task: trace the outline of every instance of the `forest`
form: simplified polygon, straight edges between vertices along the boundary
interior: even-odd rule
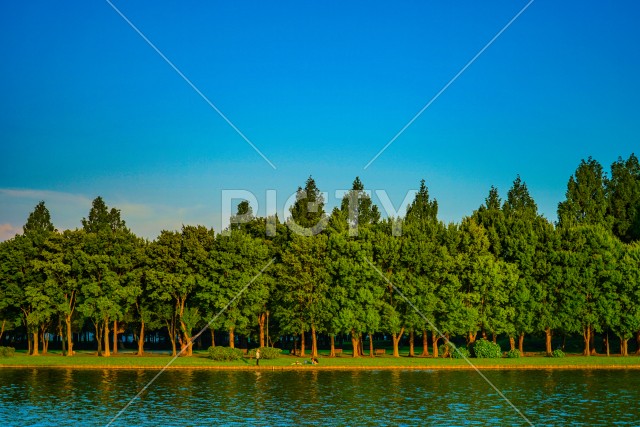
[[[458,223],[444,223],[438,219],[438,202],[430,196],[424,179],[403,218],[382,218],[358,177],[340,204],[328,213],[316,182],[310,177],[300,189],[287,219],[255,217],[247,201],[240,203],[228,229],[220,233],[201,225],[184,225],[180,231],[163,231],[153,241],[141,238],[128,229],[118,209],[109,207],[98,196],[78,229],[57,231],[44,202],[40,202],[26,220],[22,233],[0,244],[0,344],[26,348],[31,356],[46,353],[51,343],[69,357],[83,345],[106,357],[127,346],[142,354],[152,349],[164,349],[190,357],[194,347],[222,345],[233,347],[295,347],[316,357],[319,347],[328,348],[333,356],[338,344],[346,342],[355,358],[363,355],[367,341],[373,356],[373,337],[387,339],[395,357],[402,342],[409,346],[409,355],[441,357],[439,345],[450,339],[470,344],[481,338],[508,340],[510,348],[524,352],[530,336],[544,341],[544,351],[550,355],[562,336],[583,341],[585,356],[596,352],[596,335],[609,354],[610,342],[623,357],[629,354],[629,340],[640,355],[640,165],[634,153],[628,159],[618,158],[607,173],[596,159],[582,160],[567,184],[566,198],[558,204],[556,223],[542,216],[525,183],[518,175],[503,199],[495,187],[490,189],[484,203]]]

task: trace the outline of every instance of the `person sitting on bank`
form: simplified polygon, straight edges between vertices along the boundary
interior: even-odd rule
[[[311,363],[312,365],[316,365],[320,362],[318,362],[318,358],[314,356],[315,357],[311,357]]]

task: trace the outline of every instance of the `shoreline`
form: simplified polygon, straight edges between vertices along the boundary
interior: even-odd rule
[[[168,355],[151,354],[139,356],[129,352],[116,354],[109,357],[101,357],[92,352],[82,352],[68,358],[56,352],[38,356],[30,356],[22,352],[10,357],[0,357],[0,369],[38,369],[109,370],[145,370],[156,371],[163,370],[186,371],[192,370],[203,371],[252,371],[256,372],[279,371],[428,371],[502,371],[547,370],[631,370],[640,371],[640,354],[626,357],[598,355],[587,357],[572,353],[562,358],[553,358],[540,355],[532,355],[519,358],[482,359],[472,358],[468,362],[462,359],[405,356],[397,357],[386,356],[353,358],[349,357],[330,357],[326,355],[320,355],[318,364],[312,365],[309,358],[290,355],[283,355],[274,359],[260,359],[260,366],[256,366],[256,360],[247,357],[233,361],[212,361],[205,352],[196,352],[190,357],[175,357]]]
[[[599,365],[601,364],[565,365],[561,364],[553,365],[475,365],[412,365],[408,366],[396,365],[349,366],[345,365],[322,366],[318,365],[277,365],[255,366],[223,366],[219,365],[211,366],[196,365],[188,366],[157,366],[105,365],[48,365],[28,364],[12,365],[0,364],[0,369],[62,369],[85,370],[150,370],[154,371],[167,370],[181,371],[188,370],[211,371],[252,371],[256,372],[269,371],[377,371],[381,370],[400,371],[404,370],[413,371],[472,371],[476,370],[505,371],[530,370],[640,370],[640,364],[629,365],[615,364]]]

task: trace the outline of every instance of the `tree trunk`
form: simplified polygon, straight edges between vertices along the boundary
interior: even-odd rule
[[[359,338],[359,348],[360,356],[364,356],[364,348],[363,335],[364,334],[360,333]]]
[[[605,342],[606,354],[608,358],[610,355],[609,335],[609,334],[608,330],[604,339]]]
[[[628,339],[624,339],[621,335],[620,338],[620,352],[621,356],[628,356]]]
[[[409,334],[409,357],[415,357],[414,346],[414,332],[412,329]]]
[[[42,355],[46,355],[47,353],[47,349],[45,336],[46,334],[45,330],[45,326],[43,325],[40,332],[39,337],[40,340],[42,345],[42,349],[41,353]]]
[[[593,327],[591,327],[591,355],[596,355],[597,353],[595,343],[595,332],[593,329]]]
[[[41,355],[46,355],[47,349],[46,351],[45,338],[45,325],[41,325],[39,335],[38,333],[38,338],[40,341],[42,347]]]
[[[451,350],[452,348],[450,340],[450,335],[451,334],[447,333],[445,335],[445,347],[444,354],[441,356],[444,358],[448,357],[450,358],[452,357]]]
[[[440,336],[434,331],[432,331],[432,349],[433,357],[438,359],[439,355],[438,342],[440,338]]]
[[[493,333],[492,334],[492,340],[493,344],[496,344],[497,342],[497,334]]]
[[[525,335],[524,332],[521,332],[519,336],[518,344],[518,348],[520,352],[521,355],[524,356],[523,344]]]
[[[165,321],[167,326],[168,334],[171,343],[172,351],[172,357],[175,357],[177,353],[176,344],[175,323],[175,319],[171,319],[171,321],[167,320]]]
[[[39,338],[39,334],[37,328],[36,331],[32,333],[32,338],[33,344],[31,356],[38,356],[39,354],[39,343],[38,345]]]
[[[305,351],[306,351],[305,346],[306,343],[305,338],[305,333],[303,329],[301,332],[300,351],[300,357],[304,357],[306,356]]]
[[[215,330],[212,328],[210,328],[211,343],[211,347],[215,347]]]
[[[232,326],[229,330],[229,347],[231,348],[235,348],[235,338],[234,329]]]
[[[41,332],[42,351],[42,355],[46,355],[48,351],[48,346],[47,331],[47,325],[42,325]]]
[[[510,350],[515,350],[515,340],[513,336],[511,335],[509,335],[509,338]]]
[[[635,354],[638,355],[640,355],[640,331],[638,331],[636,335],[637,349]]]
[[[330,335],[330,357],[335,357],[335,339],[334,335]]]
[[[66,338],[64,334],[64,327],[60,318],[59,321],[58,325],[59,331],[59,336],[60,338],[62,355],[65,356],[67,355],[66,344]]]
[[[138,340],[138,348],[137,355],[139,356],[143,356],[144,354],[144,350],[145,330],[145,325],[144,320],[141,319],[141,321]]]
[[[469,332],[468,334],[467,341],[468,339],[468,344],[471,345],[475,342],[477,334],[477,332],[471,333],[473,332]]]
[[[98,356],[103,356],[102,343],[103,330],[101,325],[100,322],[96,322],[98,323],[94,323],[95,329],[96,330],[95,337],[97,344],[97,352]]]
[[[117,354],[118,352],[118,324],[117,320],[114,320],[113,325],[113,354]]]
[[[108,357],[111,355],[110,349],[109,336],[109,323],[108,319],[104,321],[104,347],[103,356]]]
[[[369,357],[375,357],[374,350],[373,337],[373,333],[369,333]]]
[[[591,330],[590,326],[585,327],[587,328],[583,328],[583,337],[585,346],[583,351],[583,355],[587,356],[591,355],[590,347],[591,339]]]
[[[265,328],[266,313],[261,313],[258,318],[259,328],[259,344],[260,348],[265,347],[265,331],[264,326]]]
[[[73,354],[73,336],[71,322],[71,315],[66,315],[65,318],[66,337],[67,343],[67,356],[72,356]]]
[[[317,344],[317,338],[316,333],[315,326],[312,322],[311,327],[312,348],[311,351],[311,357],[316,358],[318,357]]]
[[[422,339],[423,349],[421,355],[421,356],[426,357],[430,356],[429,355],[428,346],[428,337],[427,332],[428,331],[424,330],[422,332]]]
[[[2,323],[0,330],[0,343],[2,339],[2,337],[4,333],[6,322],[6,320],[3,320]]]
[[[181,344],[181,348],[184,356],[192,356],[193,352],[193,344],[191,336],[191,331],[188,329],[186,324],[180,319],[181,333],[182,337]]]
[[[359,346],[359,336],[352,329],[351,335],[351,339],[353,348],[352,357],[360,357]]]
[[[403,327],[398,334],[394,333],[392,333],[393,351],[393,357],[399,357],[399,343],[401,338],[402,338],[404,331],[404,327]]]
[[[545,328],[545,343],[547,357],[552,355],[552,331],[549,327]]]

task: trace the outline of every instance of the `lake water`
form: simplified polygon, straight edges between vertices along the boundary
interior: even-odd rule
[[[166,371],[112,424],[117,426],[140,425],[186,426],[195,425],[359,425],[384,426],[407,425],[528,425],[477,373],[470,371],[321,371],[231,372],[194,371]],[[0,425],[106,425],[158,371],[44,369],[4,369],[0,370]],[[536,425],[640,425],[640,371],[556,371],[488,371],[484,374]]]

